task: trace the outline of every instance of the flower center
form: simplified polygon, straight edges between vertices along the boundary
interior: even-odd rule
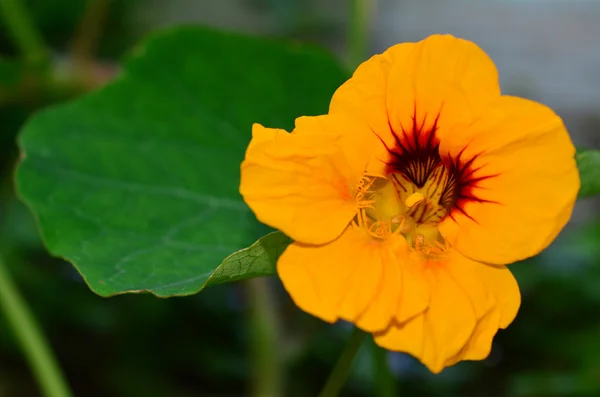
[[[364,176],[357,186],[356,197],[359,204],[359,210],[354,223],[364,229],[375,239],[384,239],[390,235],[399,234],[404,236],[413,250],[428,255],[441,254],[448,247],[437,228],[438,224],[448,212],[451,205],[446,199],[453,194],[453,187],[451,175],[443,164],[439,164],[430,174],[424,183],[418,184],[400,173],[392,173],[386,178],[379,176]]]

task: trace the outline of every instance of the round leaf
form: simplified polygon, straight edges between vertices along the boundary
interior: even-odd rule
[[[208,283],[217,283],[273,273],[277,254],[287,243],[285,236],[271,237],[255,246],[272,254],[260,256],[260,263],[248,259],[253,247],[221,263],[231,253],[247,245],[266,232],[249,211],[238,193],[239,167],[251,135],[251,125],[256,122],[269,126],[290,129],[296,116],[326,113],[330,97],[346,76],[333,57],[323,51],[303,46],[189,27],[171,30],[149,40],[126,61],[122,73],[113,83],[76,101],[39,113],[23,128],[20,138],[23,159],[17,171],[18,192],[37,218],[44,240],[50,252],[73,263],[93,291],[104,296],[126,292],[149,291],[160,296],[192,294],[200,290]]]

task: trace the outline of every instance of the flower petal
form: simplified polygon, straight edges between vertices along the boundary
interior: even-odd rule
[[[550,109],[540,104],[520,98],[504,96],[494,101],[474,123],[458,126],[455,130],[440,134],[440,153],[459,160],[463,164],[470,163],[470,179],[477,181],[462,194],[450,214],[439,226],[442,235],[461,253],[476,260],[496,264],[507,264],[535,255],[548,246],[568,221],[579,189],[579,177],[574,157],[575,150],[560,118]]]
[[[396,322],[403,323],[408,320],[425,311],[429,305],[430,301],[430,287],[427,280],[424,276],[424,272],[427,266],[427,262],[422,256],[413,252],[409,254],[407,259],[398,259],[402,265],[402,272],[403,274],[400,303],[396,315]]]
[[[400,237],[383,242],[376,242],[363,230],[350,226],[338,239],[326,245],[312,246],[294,243],[287,248],[278,261],[278,273],[286,289],[296,304],[303,310],[328,322],[335,322],[338,318],[353,322],[360,328],[369,332],[379,331],[386,328],[395,316],[400,299],[401,277],[400,266],[391,252],[400,249],[406,249],[404,239]]]
[[[497,71],[491,59],[475,43],[448,35],[432,35],[413,46],[409,56],[400,45],[393,47],[389,50],[393,63],[388,83],[387,100],[387,107],[391,125],[396,133],[409,132],[419,125],[418,131],[428,131],[436,120],[439,128],[445,128],[461,121],[469,121],[476,117],[487,104],[500,95],[500,91]]]
[[[493,339],[499,328],[505,328],[514,320],[520,305],[520,293],[518,285],[510,270],[505,266],[494,266],[473,261],[456,252],[451,251],[447,267],[457,282],[468,295],[478,320],[474,330],[468,341],[458,354],[447,361],[446,365],[450,366],[461,360],[481,360],[486,358],[490,353]]]
[[[357,206],[353,191],[367,164],[368,152],[361,156],[361,140],[365,135],[360,126],[334,116],[321,116],[311,118],[305,117],[298,120],[297,128],[290,134],[283,130],[265,128],[257,124],[253,125],[253,137],[241,167],[241,178],[240,191],[247,203],[261,222],[280,230],[295,240],[310,244],[322,244],[337,238],[356,214]],[[341,130],[348,134],[341,138]]]
[[[389,236],[386,242],[381,244],[382,270],[380,285],[378,290],[365,310],[359,317],[353,320],[352,315],[346,316],[342,312],[342,317],[354,322],[358,327],[369,332],[374,332],[384,330],[393,321],[401,323],[422,313],[427,309],[430,299],[429,285],[423,274],[424,265],[413,260],[408,256],[406,239],[400,236]]]
[[[428,310],[403,324],[394,323],[386,330],[374,335],[375,341],[378,345],[390,350],[407,352],[416,357],[434,373],[439,373],[445,368],[446,362],[459,353],[472,335],[476,325],[476,317],[468,297],[446,270],[433,268],[428,270],[431,298]]]
[[[488,311],[485,316],[478,321],[473,333],[466,344],[459,353],[446,362],[446,366],[451,366],[463,360],[482,360],[488,357],[492,348],[492,341],[497,332],[501,315],[499,310],[493,309]]]
[[[449,248],[444,258],[437,266],[442,267],[447,272],[449,277],[458,285],[468,298],[476,319],[484,317],[496,303],[495,297],[490,288],[490,284],[495,281],[489,277],[486,271],[492,271],[498,268],[474,261],[464,256],[455,250]],[[501,277],[499,282],[505,281]],[[512,293],[512,290],[508,290],[507,293]],[[509,273],[508,269],[504,268]]]
[[[471,266],[474,275],[484,286],[493,297],[495,304],[494,308],[500,312],[499,328],[507,328],[516,316],[520,306],[521,298],[519,287],[517,281],[511,272],[506,266],[500,265],[496,266],[473,262],[468,266]]]
[[[296,127],[292,134],[328,134],[332,139],[332,144],[342,152],[347,163],[348,169],[344,170],[351,186],[354,187],[365,172],[368,163],[371,159],[374,145],[380,145],[380,143],[372,133],[368,126],[360,121],[348,116],[334,114],[312,117],[301,117],[296,120]]]
[[[352,77],[336,90],[330,103],[329,114],[347,115],[358,118],[368,125],[370,129],[378,134],[389,130],[386,106],[386,94],[388,78],[392,63],[388,50],[383,54],[374,56],[364,62],[357,68]],[[406,43],[393,47],[400,51],[407,51],[414,46],[414,43]]]
[[[423,353],[425,341],[425,315],[421,314],[404,323],[393,322],[386,330],[372,334],[376,344],[388,350],[407,353],[418,359],[422,362]]]
[[[388,329],[374,334],[375,341],[379,345],[390,350],[406,352],[416,357],[434,373],[438,373],[445,367],[453,365],[462,360],[480,360],[486,358],[491,350],[492,340],[499,328],[504,328],[510,324],[516,315],[520,304],[520,293],[516,281],[506,266],[492,266],[470,260],[456,251],[450,250],[445,258],[438,260],[428,259],[424,275],[428,280],[431,299],[428,310],[404,322],[394,321]]]
[[[380,145],[374,155],[382,161],[370,168],[371,173],[382,173],[389,154],[386,146],[393,149],[397,138],[414,134],[424,135],[435,126],[436,129],[446,129],[460,122],[468,122],[474,119],[486,105],[500,95],[497,70],[489,57],[475,43],[448,35],[433,35],[417,43],[404,43],[393,46],[382,54],[373,57],[362,64],[348,81],[337,90],[330,103],[330,113],[346,114],[350,117],[358,117],[367,123],[373,131],[386,145]]]

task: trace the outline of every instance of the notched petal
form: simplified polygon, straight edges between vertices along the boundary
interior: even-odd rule
[[[334,137],[324,133],[290,134],[283,130],[265,128],[259,125],[254,125],[252,139],[241,167],[240,193],[260,221],[282,231],[294,240],[309,244],[324,244],[338,237],[356,214],[357,206],[353,194],[354,187],[348,176],[349,164],[343,152],[336,146]]]

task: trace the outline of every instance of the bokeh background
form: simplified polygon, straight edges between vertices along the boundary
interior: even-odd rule
[[[129,295],[103,299],[90,292],[72,265],[47,255],[31,215],[14,197],[13,172],[18,155],[14,139],[23,122],[38,109],[71,99],[110,80],[118,71],[118,60],[150,32],[182,23],[208,25],[230,30],[311,43],[326,47],[346,59],[350,2],[343,0],[25,0],[45,40],[53,47],[55,81],[78,83],[46,86],[36,82],[36,71],[22,68],[5,26],[0,25],[0,184],[0,251],[47,335],[77,396],[94,397],[128,397],[249,396],[254,368],[248,288],[261,288],[264,308],[277,333],[281,388],[283,396],[314,396],[321,387],[348,336],[350,328],[341,323],[331,327],[298,311],[275,278],[250,287],[242,284],[214,286],[193,297],[161,299],[148,295]],[[600,396],[600,221],[598,200],[590,199],[578,202],[572,221],[552,246],[537,257],[512,266],[523,292],[522,310],[511,327],[497,335],[490,358],[482,362],[463,362],[435,377],[408,355],[380,352],[368,342],[360,352],[343,396],[398,395],[402,396],[519,397]],[[577,146],[600,147],[600,2],[591,0],[382,0],[366,2],[365,16],[370,21],[367,39],[368,56],[398,42],[419,40],[433,33],[451,33],[477,42],[497,63],[504,92],[524,96],[550,105],[562,116]],[[0,315],[0,397],[35,397],[41,394],[5,321]],[[388,363],[393,381],[379,379],[382,361]],[[77,75],[82,63],[92,64],[93,74]],[[10,83],[14,74],[22,75],[18,83]]]

